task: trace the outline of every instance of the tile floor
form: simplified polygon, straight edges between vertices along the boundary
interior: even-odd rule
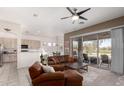
[[[89,66],[89,71],[85,73],[83,73],[84,81],[84,85],[87,86],[124,86],[124,75],[120,75],[113,73],[109,70],[106,70],[102,69]]]
[[[8,63],[4,64],[1,68],[0,66],[0,85],[3,86],[24,86],[31,85],[30,82],[30,80],[28,70],[27,68],[17,69],[16,68],[16,63]]]
[[[84,78],[83,84],[86,86],[95,86],[104,85],[102,86],[109,85],[107,86],[112,85],[116,86],[119,85],[124,85],[124,76],[121,76],[111,72],[110,71],[97,68],[96,68],[89,66],[89,71],[84,73],[82,73],[82,74]],[[0,85],[3,86],[30,86],[31,84],[29,75],[28,70],[28,68],[16,69],[16,63],[8,63],[4,64],[1,68],[0,66]]]

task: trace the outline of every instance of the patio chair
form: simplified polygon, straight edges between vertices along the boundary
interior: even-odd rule
[[[85,54],[84,52],[83,57],[83,62],[88,63],[89,63],[89,59],[88,54]]]
[[[108,69],[111,65],[111,62],[108,56],[109,55],[101,55],[100,66],[100,68],[103,63],[106,64],[108,64]]]

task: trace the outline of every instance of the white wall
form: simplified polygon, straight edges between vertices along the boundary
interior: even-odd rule
[[[0,37],[11,38],[17,38],[17,35],[13,33],[9,32],[5,32],[4,30],[4,32],[0,31]]]
[[[35,40],[39,40],[40,42],[41,38],[40,37],[31,35],[22,35],[21,37],[22,39]]]

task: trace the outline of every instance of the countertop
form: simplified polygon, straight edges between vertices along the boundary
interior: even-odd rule
[[[30,52],[41,52],[40,49],[21,49],[21,52],[25,53]]]

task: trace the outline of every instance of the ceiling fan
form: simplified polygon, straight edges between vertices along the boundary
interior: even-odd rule
[[[71,16],[60,18],[63,19],[72,18],[73,22],[72,23],[74,24],[76,20],[82,19],[83,20],[88,20],[88,19],[82,16],[81,15],[91,9],[92,8],[89,8],[79,12],[76,11],[79,10],[75,8],[72,10],[68,7],[65,8],[72,14]],[[85,22],[80,22],[80,24],[83,24]]]

